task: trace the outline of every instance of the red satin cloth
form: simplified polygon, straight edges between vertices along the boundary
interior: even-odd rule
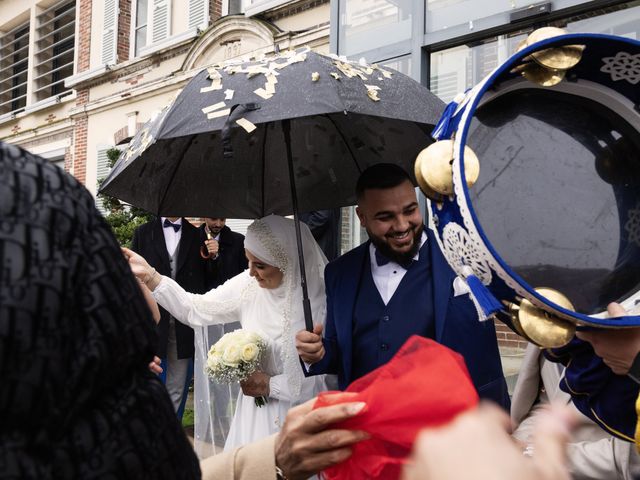
[[[352,383],[346,391],[358,393],[357,397],[342,398],[334,392],[321,393],[313,408],[347,402],[364,401],[366,405],[364,412],[349,420],[335,425],[336,428],[368,431],[372,438],[354,445],[351,457],[344,462],[325,470],[322,474],[326,480],[395,479],[400,477],[402,466],[411,452],[413,442],[421,428],[446,424],[458,414],[477,405],[478,397],[469,375],[462,356],[431,340],[413,335],[388,363]]]

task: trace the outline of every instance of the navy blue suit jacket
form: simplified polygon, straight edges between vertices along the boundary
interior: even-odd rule
[[[453,284],[456,275],[448,265],[437,244],[432,231],[426,228],[428,249],[430,255],[434,286],[435,340],[461,354],[464,358],[475,386],[481,397],[490,399],[509,409],[509,397],[501,365],[493,321],[479,322],[474,305],[466,294],[454,297]],[[309,368],[308,375],[327,373],[338,374],[339,388],[344,390],[352,381],[352,343],[353,315],[357,292],[368,256],[369,241],[326,265],[325,274],[327,301],[327,317],[323,342],[326,353],[322,360]]]

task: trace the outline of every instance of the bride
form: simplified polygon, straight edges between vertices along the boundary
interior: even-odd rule
[[[290,408],[311,398],[324,389],[324,379],[315,377],[305,378],[295,348],[295,332],[305,328],[300,281],[300,271],[293,220],[272,215],[253,222],[248,228],[245,240],[245,248],[250,268],[203,295],[187,293],[173,279],[159,275],[141,256],[125,249],[133,273],[147,285],[158,303],[180,321],[195,328],[218,324],[226,324],[239,321],[243,329],[259,333],[269,345],[261,360],[261,368],[241,384],[234,415],[224,448],[228,450],[254,441],[279,431]],[[323,273],[327,260],[305,224],[300,224],[301,229],[308,289],[314,323],[325,323],[326,307]],[[196,431],[202,422],[211,422],[212,399],[205,398],[209,408],[196,410]],[[197,382],[210,382],[203,370],[193,372]],[[261,396],[267,397],[268,404],[257,408],[254,399]],[[204,399],[195,398],[196,405]]]

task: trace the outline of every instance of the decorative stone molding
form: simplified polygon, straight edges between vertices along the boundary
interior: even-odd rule
[[[274,38],[278,31],[276,27],[263,21],[233,15],[224,17],[217,21],[198,38],[187,54],[182,66],[184,72],[196,69],[232,58],[241,57],[250,53],[262,53],[266,51],[272,51],[274,47]]]

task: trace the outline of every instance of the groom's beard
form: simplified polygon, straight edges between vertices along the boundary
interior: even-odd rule
[[[424,223],[411,229],[413,233],[412,244],[410,249],[405,252],[399,252],[391,248],[389,244],[383,239],[377,236],[374,236],[367,228],[367,232],[371,241],[381,254],[392,261],[404,267],[408,267],[419,250],[423,231],[424,229]]]

